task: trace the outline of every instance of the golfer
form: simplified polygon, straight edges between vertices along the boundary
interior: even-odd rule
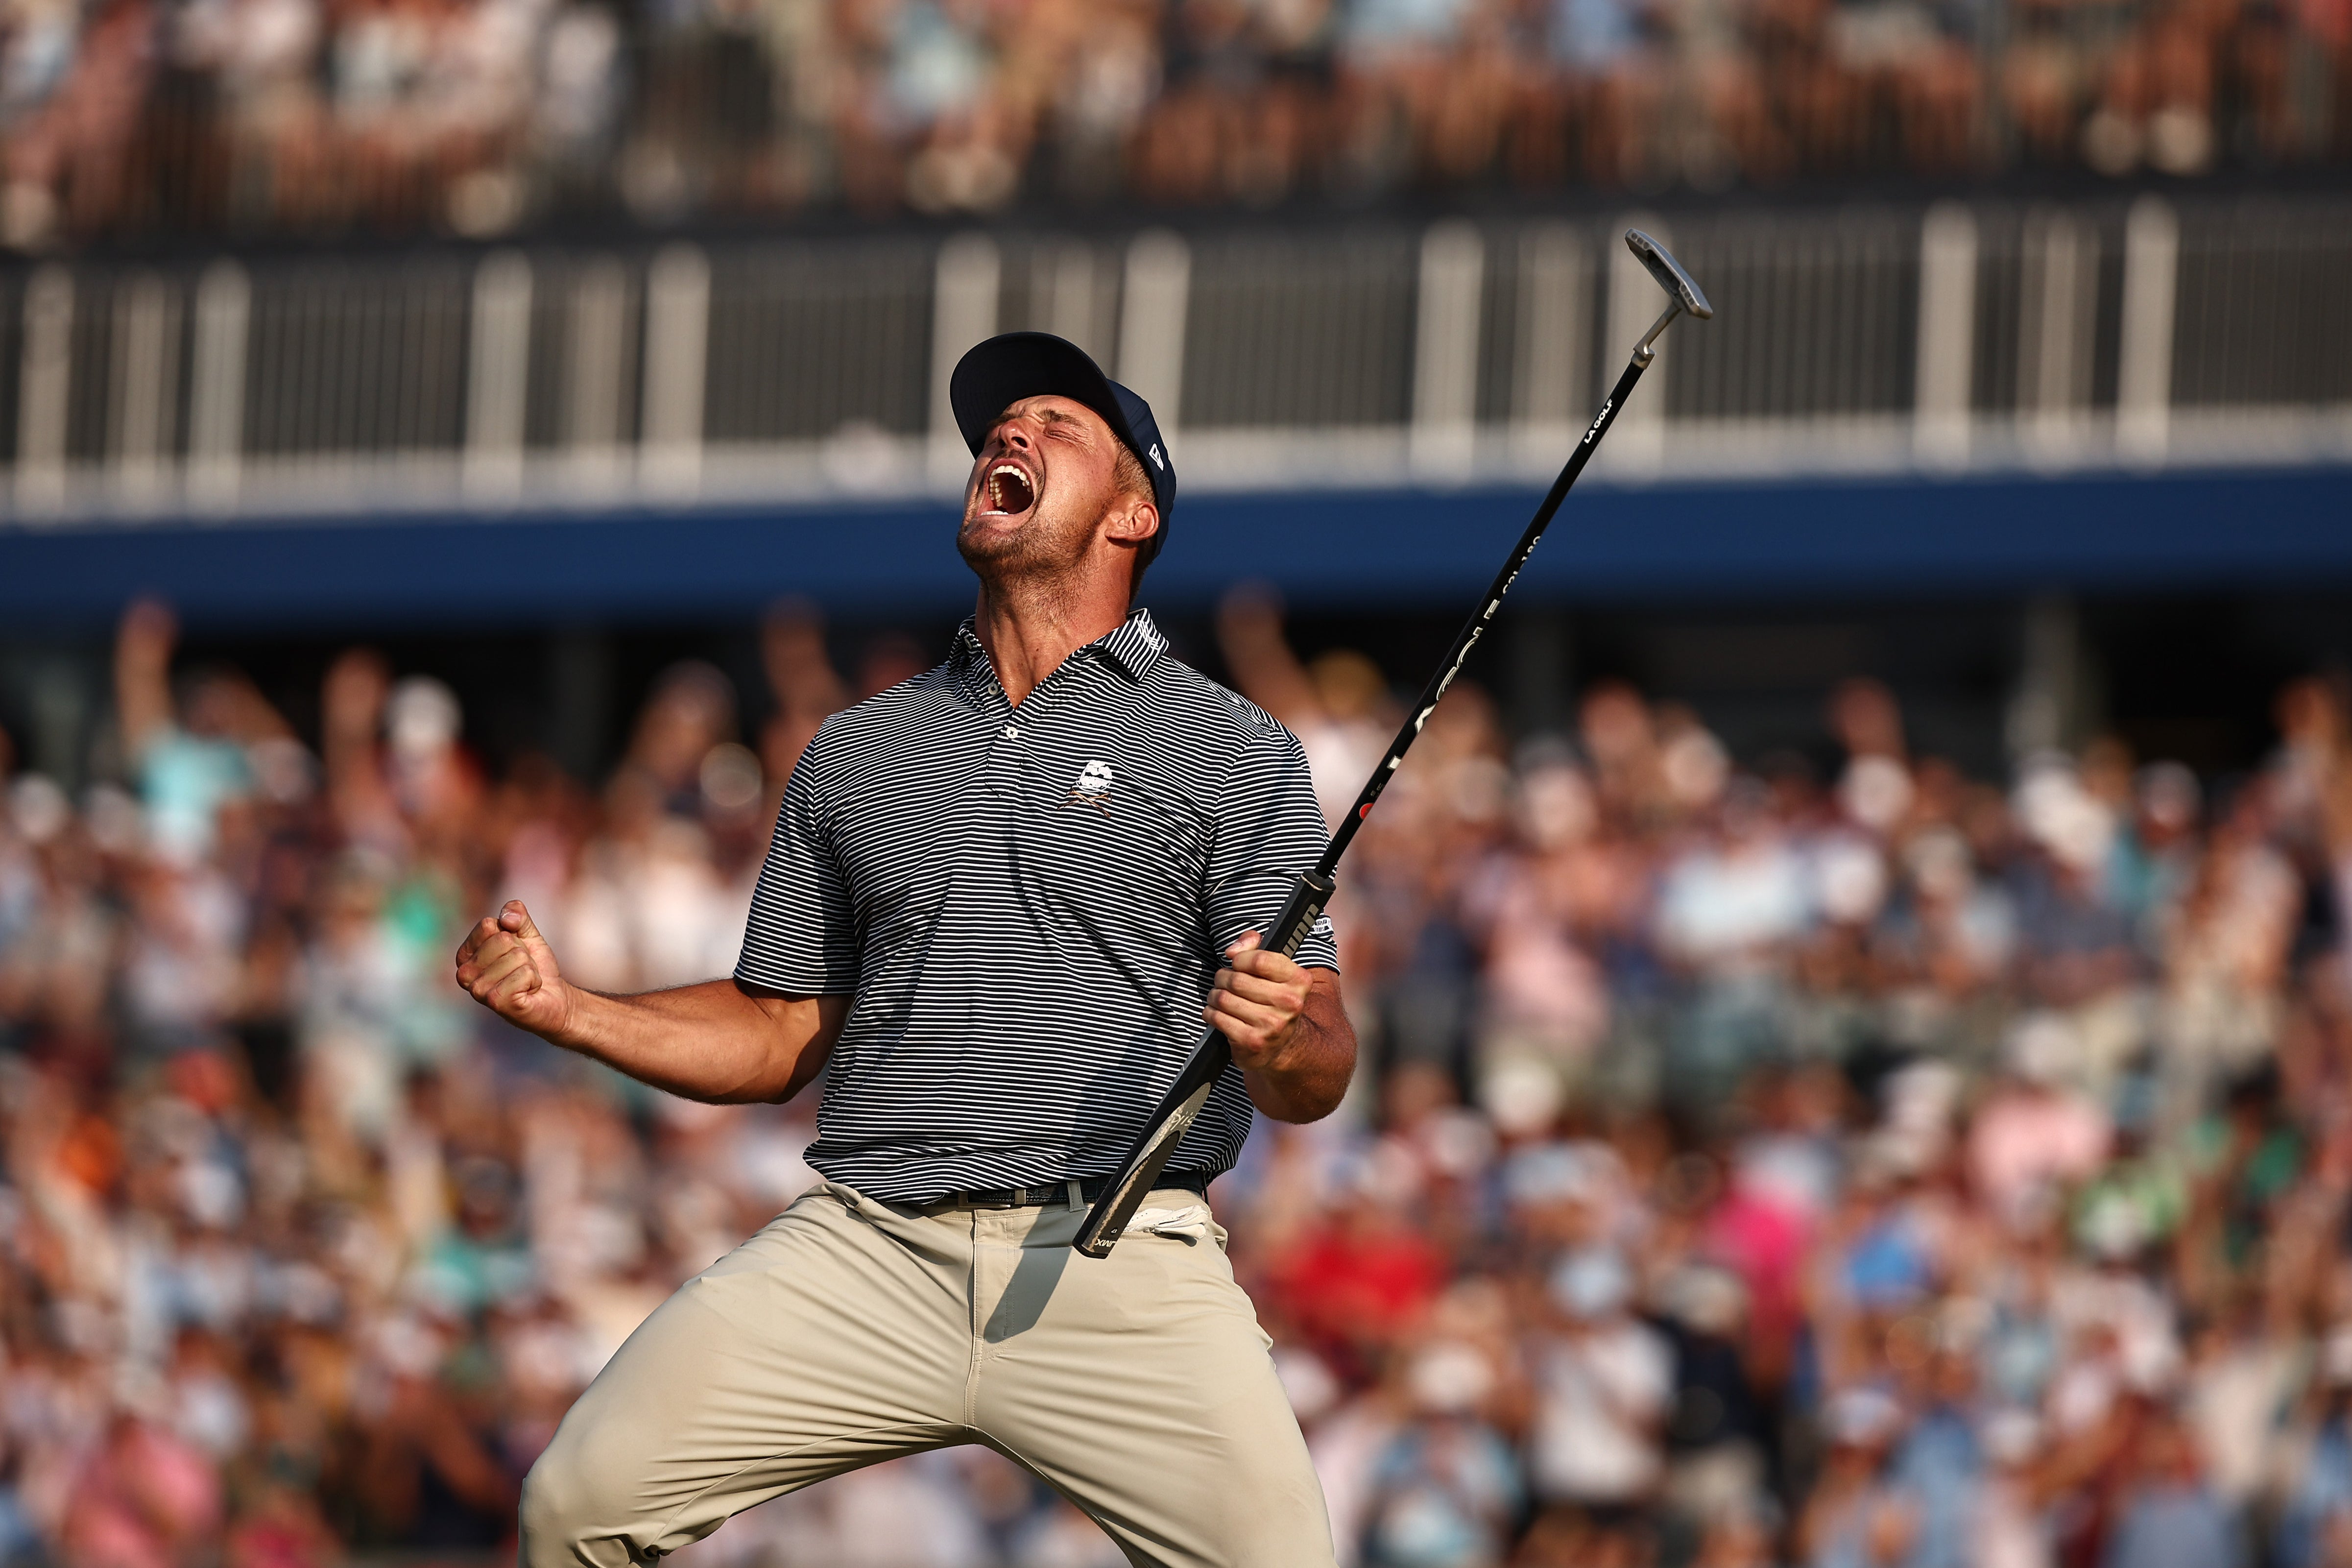
[[[974,457],[957,545],[980,582],[976,607],[940,667],[829,719],[789,779],[733,978],[632,996],[573,986],[520,901],[477,925],[456,955],[457,983],[509,1022],[677,1095],[714,1102],[782,1101],[825,1075],[812,1165],[824,1179],[748,1242],[683,1287],[637,1329],[568,1414],[524,1489],[520,1555],[526,1568],[653,1563],[761,1501],[873,1461],[953,1444],[985,1443],[1042,1478],[1103,1525],[1135,1563],[1307,1568],[1334,1561],[1323,1499],[1250,1303],[1234,1279],[1202,1192],[1236,1157],[1255,1108],[1281,1121],[1312,1121],[1337,1106],[1355,1059],[1327,922],[1290,959],[1259,948],[1257,931],[1322,847],[1325,828],[1297,740],[1263,712],[1176,660],[1135,595],[1168,531],[1176,475],[1149,406],[1060,338],[1018,332],[972,349],[951,378],[951,405]],[[1085,1214],[1189,1054],[1204,1016],[1233,1043],[1230,1067],[1113,1255],[1097,1262],[1069,1248]]]

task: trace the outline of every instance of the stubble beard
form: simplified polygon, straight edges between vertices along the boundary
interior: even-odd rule
[[[1019,591],[1032,593],[1076,572],[1086,554],[1092,528],[1073,525],[1045,514],[1042,503],[1020,527],[1008,532],[979,531],[971,526],[976,520],[968,515],[956,538],[959,552],[984,586],[992,592]]]

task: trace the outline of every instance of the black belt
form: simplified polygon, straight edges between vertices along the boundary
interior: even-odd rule
[[[914,1206],[926,1211],[969,1207],[1022,1207],[1067,1205],[1071,1184],[1066,1181],[1045,1184],[956,1192]],[[1204,1195],[1211,1176],[1206,1172],[1163,1172],[1154,1188],[1173,1188]],[[1082,1205],[1090,1206],[1110,1190],[1112,1177],[1086,1178],[1077,1183]]]

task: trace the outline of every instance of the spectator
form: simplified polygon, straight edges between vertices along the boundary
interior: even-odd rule
[[[1493,1393],[1494,1369],[1474,1346],[1437,1340],[1420,1348],[1405,1365],[1410,1415],[1373,1470],[1374,1500],[1365,1536],[1366,1568],[1490,1568],[1505,1559],[1508,1529],[1521,1503],[1517,1468],[1503,1438],[1476,1414]]]
[[[1589,1245],[1567,1255],[1553,1268],[1548,1285],[1551,1319],[1530,1352],[1536,1384],[1529,1466],[1537,1495],[1549,1504],[1619,1516],[1650,1500],[1663,1475],[1662,1436],[1675,1386],[1672,1351],[1662,1335],[1632,1315],[1633,1280],[1628,1260],[1612,1247]]]
[[[2103,1562],[2114,1568],[2234,1568],[2244,1561],[2236,1528],[2219,1497],[2205,1484],[2191,1437],[2180,1422],[2168,1415],[2151,1421],[2142,1437],[2137,1459],[2138,1483],[2128,1492]]]
[[[2303,1462],[2292,1474],[2279,1516],[2273,1554],[2283,1568],[2317,1568],[2340,1557],[2352,1542],[2352,1338],[2339,1329],[2326,1340],[2316,1399],[2319,1415]]]

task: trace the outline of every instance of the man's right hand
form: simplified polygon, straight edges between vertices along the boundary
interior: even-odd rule
[[[575,993],[561,977],[553,953],[520,900],[509,900],[497,916],[479,921],[456,952],[456,982],[479,1002],[515,1026],[552,1040],[558,1038],[569,1024]]]
[[[554,954],[519,900],[476,925],[456,953],[456,981],[476,999],[511,1024],[672,1094],[713,1103],[782,1102],[818,1076],[845,1023],[854,998],[848,994],[788,994],[727,977],[632,995],[613,995],[569,984],[560,976]]]

